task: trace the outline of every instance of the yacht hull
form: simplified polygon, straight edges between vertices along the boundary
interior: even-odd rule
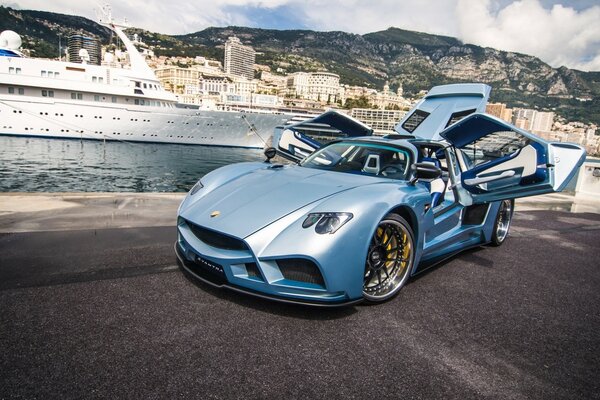
[[[21,96],[0,95],[0,135],[77,139],[106,140],[136,142],[171,143],[194,145],[207,145],[252,148],[263,148],[272,135],[274,128],[285,124],[290,117],[282,114],[272,114],[224,111],[213,111],[193,109],[132,106],[128,108],[121,105],[113,106],[109,103],[44,99]]]

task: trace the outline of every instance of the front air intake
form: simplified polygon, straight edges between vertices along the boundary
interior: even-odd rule
[[[201,227],[190,222],[186,221],[187,224],[194,235],[201,241],[212,247],[228,250],[248,250],[248,248],[244,241],[212,230]]]
[[[245,265],[248,276],[252,278],[256,278],[260,280],[264,280],[262,276],[256,263],[246,263]]]
[[[318,285],[323,287],[325,286],[322,274],[320,272],[316,264],[310,260],[301,258],[291,258],[289,259],[283,259],[277,260],[277,264],[284,278],[287,280],[303,282]]]

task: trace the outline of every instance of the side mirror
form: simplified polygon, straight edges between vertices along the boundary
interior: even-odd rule
[[[271,147],[267,147],[264,151],[264,154],[266,158],[265,162],[270,164],[270,160],[274,158],[276,156],[277,152],[275,148]]]
[[[431,180],[439,178],[442,174],[442,170],[438,167],[430,163],[424,162],[416,163],[411,166],[411,170],[413,171],[413,177],[409,183],[413,184],[418,180],[423,179],[427,180]]]

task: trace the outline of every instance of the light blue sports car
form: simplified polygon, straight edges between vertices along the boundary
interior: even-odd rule
[[[558,191],[565,187],[585,158],[585,150],[574,144],[546,142],[534,135],[484,113],[490,88],[482,84],[461,84],[435,87],[399,123],[394,134],[383,137],[372,136],[368,126],[334,111],[327,112],[313,119],[279,129],[273,136],[274,148],[267,149],[267,162],[244,163],[227,166],[206,174],[191,190],[178,210],[176,253],[183,268],[197,278],[209,284],[271,299],[315,305],[338,306],[366,300],[375,304],[396,295],[410,277],[462,250],[483,244],[500,245],[507,239],[514,207],[514,198]],[[269,163],[276,151],[297,162],[296,166]]]

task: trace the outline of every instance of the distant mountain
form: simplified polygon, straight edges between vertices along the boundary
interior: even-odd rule
[[[528,107],[553,110],[568,119],[600,124],[600,72],[584,72],[563,67],[553,68],[536,57],[465,44],[455,38],[391,28],[384,31],[360,35],[338,32],[318,32],[306,30],[272,30],[238,27],[210,28],[186,35],[171,36],[134,29],[157,54],[176,56],[192,56],[201,55],[222,60],[224,43],[229,36],[236,36],[259,52],[257,62],[283,72],[326,70],[339,74],[343,83],[380,88],[388,80],[393,90],[401,83],[406,93],[414,94],[438,84],[465,82],[483,82],[493,86],[492,101],[502,101],[513,107]],[[32,56],[55,57],[58,52],[58,35],[67,36],[72,30],[99,37],[105,43],[110,42],[111,34],[109,30],[86,18],[45,12],[17,10],[0,6],[0,30],[10,29],[22,34],[25,47],[31,50]]]
[[[101,38],[103,42],[107,42],[111,36],[110,30],[86,18],[48,12],[27,10],[17,10],[0,6],[0,31],[7,30],[13,30],[21,35],[23,42],[23,48],[31,50],[31,57],[58,57],[59,37],[62,37],[62,45],[66,47],[66,38],[74,31]]]

